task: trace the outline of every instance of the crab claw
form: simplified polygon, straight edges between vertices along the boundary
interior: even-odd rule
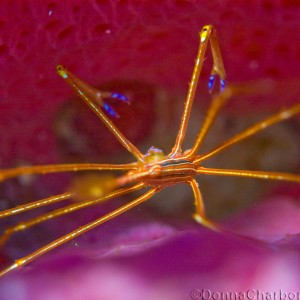
[[[209,93],[212,93],[213,90],[215,85],[216,76],[217,75],[214,74],[210,75],[208,83],[208,89]],[[220,92],[223,92],[226,86],[226,83],[224,79],[220,77],[219,80],[219,88]]]
[[[119,93],[113,92],[112,92],[110,96],[110,98],[115,99],[121,100],[121,101],[126,103],[129,104],[130,104],[130,102],[128,98],[124,95]]]
[[[115,118],[119,118],[119,115],[118,114],[111,106],[104,102],[102,107],[103,107],[104,110],[111,116]]]
[[[101,105],[107,113],[111,116],[115,118],[119,118],[119,116],[115,110],[103,100],[106,99],[116,99],[121,101],[127,104],[130,104],[130,102],[128,98],[124,95],[120,93],[114,92],[106,92],[102,94],[102,100],[103,104]]]
[[[209,93],[211,93],[214,87],[216,76],[217,75],[210,75],[208,83],[208,87]]]

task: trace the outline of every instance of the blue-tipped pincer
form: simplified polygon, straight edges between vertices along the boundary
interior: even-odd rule
[[[215,77],[217,76],[213,75],[210,75],[208,83],[208,87],[209,93],[211,93],[213,89],[215,81]]]
[[[129,99],[124,95],[119,93],[113,92],[115,93],[112,93],[110,97],[114,99],[117,99],[122,101],[126,103],[129,103]]]
[[[111,116],[115,118],[118,118],[119,116],[116,112],[111,106],[106,103],[104,103],[103,107],[107,113]]]

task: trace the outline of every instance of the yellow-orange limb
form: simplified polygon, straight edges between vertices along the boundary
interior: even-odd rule
[[[184,105],[184,109],[182,117],[178,134],[176,140],[175,144],[171,152],[170,156],[175,156],[181,153],[182,149],[181,149],[184,138],[185,137],[192,106],[194,100],[195,94],[197,87],[199,78],[202,68],[209,39],[213,55],[213,65],[212,74],[217,74],[224,81],[226,76],[218,41],[216,31],[211,25],[206,25],[208,26],[204,26],[200,33],[200,42],[197,56],[186,100]]]
[[[288,109],[285,109],[261,121],[236,135],[231,138],[207,153],[199,156],[193,162],[197,164],[211,157],[232,145],[245,139],[266,128],[274,124],[284,120],[288,119],[294,115],[300,113],[300,104],[298,104],[293,106]]]
[[[122,186],[129,184],[138,180],[142,180],[144,178],[154,176],[160,173],[160,167],[155,166],[148,169],[142,170],[144,171],[138,170],[137,172],[131,171],[130,171],[126,174],[117,178],[116,177],[116,181],[117,185]]]
[[[197,181],[192,178],[187,181],[187,182],[191,187],[193,191],[195,202],[196,211],[193,215],[193,217],[197,222],[206,227],[213,230],[218,231],[220,230],[220,227],[212,221],[208,219],[205,215],[205,209],[203,200]]]
[[[143,162],[143,156],[141,152],[127,139],[113,123],[103,112],[100,108],[96,103],[100,101],[97,100],[97,94],[101,94],[101,92],[94,88],[89,85],[80,79],[61,65],[57,65],[57,70],[58,74],[67,82],[80,97],[88,106],[101,120],[105,125],[125,148],[126,149],[137,158],[138,161]]]
[[[81,209],[102,203],[112,198],[121,196],[138,190],[145,186],[142,182],[131,187],[120,189],[106,195],[100,198],[85,201],[73,204],[67,206],[53,211],[19,223],[14,226],[8,227],[0,237],[0,247],[3,246],[12,234],[21,231],[23,231],[31,227],[51,219],[64,215],[68,214]]]
[[[57,164],[51,165],[29,166],[25,166],[7,169],[0,170],[0,181],[6,180],[6,179],[28,174],[44,174],[64,172],[92,171],[100,171],[105,170],[110,171],[119,170],[123,170],[138,169],[138,163],[122,164],[92,164],[86,163],[88,164]]]
[[[258,171],[246,170],[223,169],[210,168],[198,167],[197,170],[197,174],[213,175],[228,176],[245,177],[261,179],[270,180],[279,180],[293,182],[299,182],[300,184],[300,175],[287,173],[277,172]]]
[[[213,96],[213,98],[209,108],[207,112],[202,126],[197,136],[193,146],[186,154],[187,157],[193,157],[198,151],[215,120],[220,110],[233,95],[259,95],[268,94],[272,92],[276,87],[272,81],[268,80],[259,80],[261,81],[254,82],[247,84],[243,84],[227,85],[223,92],[220,93]]]
[[[56,248],[61,245],[66,243],[77,237],[98,226],[125,212],[142,203],[150,198],[159,191],[162,189],[160,188],[152,188],[147,192],[143,195],[132,201],[109,213],[104,216],[69,233],[44,246],[43,247],[28,255],[15,261],[15,263],[9,266],[0,272],[0,277],[19,267],[23,266],[34,260],[40,256]]]
[[[200,147],[200,146],[212,125],[218,113],[228,99],[232,96],[232,92],[230,87],[226,87],[224,92],[218,94],[214,96],[211,104],[204,120],[204,122],[198,134],[195,142],[192,148],[187,153],[187,157],[191,157],[195,155],[198,151]]]
[[[57,195],[53,196],[39,200],[21,205],[18,206],[13,208],[2,211],[0,211],[0,218],[2,218],[14,215],[25,212],[26,211],[34,209],[51,204],[68,199],[72,198],[74,195],[73,193],[64,193]]]

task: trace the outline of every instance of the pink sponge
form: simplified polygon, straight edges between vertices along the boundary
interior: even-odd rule
[[[95,0],[83,1],[8,1],[1,2],[0,22],[0,166],[5,167],[21,164],[52,163],[74,157],[65,155],[61,147],[65,145],[57,131],[58,120],[73,96],[72,92],[55,73],[56,64],[63,64],[79,76],[93,85],[98,86],[105,82],[139,82],[156,90],[162,87],[169,93],[185,95],[192,70],[199,40],[198,33],[204,24],[214,24],[218,31],[228,79],[232,82],[271,78],[281,82],[299,76],[300,64],[300,4],[297,0],[225,1],[156,1]],[[299,291],[299,238],[296,233],[298,229],[299,205],[293,202],[285,203],[283,196],[276,207],[268,203],[255,210],[263,216],[258,218],[259,224],[265,224],[267,218],[272,221],[267,233],[278,233],[277,212],[272,213],[272,208],[284,209],[292,219],[280,233],[281,242],[275,244],[254,242],[212,232],[190,223],[173,226],[162,223],[155,223],[145,226],[148,215],[146,211],[127,215],[90,233],[77,250],[76,241],[44,257],[20,271],[16,271],[0,283],[0,299],[188,299],[192,290],[210,289],[217,292],[244,291],[251,289],[272,292],[281,288],[286,292]],[[159,110],[171,101],[156,102],[149,92],[146,97],[138,97],[130,108],[131,114],[124,110],[121,116],[125,133],[129,132],[136,143],[143,141],[144,135],[151,135],[151,125],[158,121],[153,107]],[[232,109],[244,114],[251,110],[269,110],[274,106],[278,107],[299,99],[283,96],[258,98],[247,101],[233,102]],[[109,135],[103,135],[94,149],[102,150],[101,143],[107,145],[106,156],[116,149]],[[211,66],[209,53],[199,88],[206,93],[206,85]],[[248,228],[244,222],[244,227],[250,234],[264,236],[258,227]],[[48,230],[58,235],[61,228],[66,229],[58,221]],[[92,123],[92,129],[87,129],[87,137],[98,140],[93,128],[98,123]],[[81,153],[94,158],[96,154],[85,147]],[[177,129],[173,116],[162,118]],[[135,85],[133,93],[135,96],[141,85]],[[293,233],[291,239],[285,239],[285,233]],[[90,126],[79,126],[74,118],[75,129]],[[19,200],[19,195],[13,188],[12,194]],[[270,209],[270,215],[261,213],[265,209]],[[23,248],[15,250],[11,253],[24,252]],[[298,94],[296,85],[291,94]],[[138,116],[147,121],[135,121]],[[244,220],[242,216],[233,226]],[[135,227],[134,220],[142,227]],[[163,144],[169,136],[163,136]],[[98,213],[95,209],[91,215]]]
[[[57,141],[52,131],[55,116],[61,105],[73,94],[55,74],[55,66],[59,63],[65,64],[68,68],[90,83],[96,85],[112,79],[134,79],[185,94],[190,78],[198,43],[198,33],[203,25],[213,23],[219,32],[224,59],[229,81],[239,81],[270,77],[280,80],[299,75],[300,59],[300,40],[298,36],[300,7],[297,1],[288,0],[275,2],[265,0],[258,3],[251,1],[244,3],[233,1],[210,2],[206,1],[148,1],[144,2],[126,1],[5,1],[1,4],[0,21],[0,61],[1,69],[0,88],[1,110],[0,156],[3,165],[11,163],[16,164],[23,161],[34,163],[52,162],[59,158],[56,151]],[[273,105],[267,99],[256,101],[261,110],[262,105]],[[286,99],[272,99],[272,103],[287,104]],[[210,64],[206,63],[203,74],[208,75]],[[207,78],[203,77],[201,87],[205,89]]]

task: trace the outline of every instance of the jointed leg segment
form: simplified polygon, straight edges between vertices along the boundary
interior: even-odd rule
[[[32,253],[20,259],[16,260],[14,264],[11,265],[7,268],[1,271],[0,272],[0,277],[13,270],[17,268],[25,265],[42,255],[65,243],[100,225],[121,214],[142,203],[150,198],[159,191],[162,189],[160,188],[152,188],[147,192],[143,195],[106,215],[69,233],[62,237],[54,241]]]
[[[227,176],[244,177],[261,179],[272,180],[279,180],[293,182],[299,182],[300,184],[300,175],[296,174],[285,173],[277,172],[255,171],[249,170],[240,170],[226,169],[206,168],[202,167],[198,167],[197,172],[197,174],[202,175],[200,174],[212,175]]]
[[[43,199],[17,206],[17,207],[9,209],[2,211],[0,211],[0,218],[2,218],[14,215],[25,212],[26,211],[34,209],[61,201],[72,198],[75,195],[72,193],[64,193],[62,194],[53,196]]]
[[[65,215],[78,210],[88,207],[92,206],[97,205],[112,198],[121,196],[138,190],[145,186],[142,182],[131,187],[120,189],[106,195],[100,198],[85,201],[69,205],[65,207],[57,209],[48,213],[39,216],[20,223],[12,227],[8,227],[0,237],[0,247],[3,246],[12,234],[21,231],[28,229],[31,227],[43,222],[60,216]]]
[[[208,43],[210,41],[213,57],[213,66],[211,74],[214,82],[214,78],[217,74],[220,78],[222,89],[226,80],[226,75],[219,47],[216,30],[210,25],[204,26],[200,34],[200,43],[198,52],[190,84],[187,97],[184,106],[184,111],[182,117],[179,131],[176,140],[175,144],[171,152],[171,156],[177,157],[176,155],[180,154],[182,150],[181,148],[186,132],[190,115],[191,110],[197,87],[199,78],[202,68]]]
[[[0,181],[19,176],[23,175],[32,174],[44,174],[64,172],[92,171],[101,171],[108,170],[106,171],[121,170],[130,170],[135,169],[138,167],[137,163],[121,164],[92,164],[86,163],[88,164],[64,164],[52,165],[30,166],[26,166],[0,170]]]
[[[232,96],[237,95],[262,95],[271,93],[276,87],[271,81],[262,80],[257,82],[249,84],[245,84],[227,85],[225,89],[213,96],[213,98],[209,108],[207,112],[203,123],[194,143],[193,147],[188,151],[187,156],[189,158],[195,156],[209,131],[218,114],[221,109]],[[215,152],[218,152],[224,148],[246,137],[250,136],[264,128],[285,119],[289,118],[295,114],[299,113],[299,109],[300,105],[296,105],[262,121],[250,128],[246,131],[241,133],[232,139],[228,141],[228,145],[220,147],[220,149],[217,148]],[[201,155],[199,159],[194,160],[195,163],[199,162],[205,159],[214,154],[213,151],[203,156]]]
[[[289,118],[295,115],[300,113],[300,104],[298,104],[293,106],[288,109],[283,110],[280,112],[257,123],[245,130],[234,136],[220,145],[214,149],[205,154],[201,155],[194,160],[194,163],[198,164],[203,161],[211,157],[220,152],[226,148],[243,140],[272,125]]]
[[[195,203],[196,210],[193,216],[196,221],[202,225],[216,231],[218,231],[221,229],[218,225],[206,218],[205,213],[205,209],[204,204],[201,193],[199,189],[198,184],[196,180],[191,178],[187,183],[191,186],[194,195]]]
[[[97,103],[99,100],[99,95],[101,95],[101,92],[87,84],[65,68],[60,65],[56,67],[58,73],[73,89],[89,107],[101,120],[104,124],[127,150],[136,157],[138,161],[143,162],[143,155],[120,131],[106,115],[102,111]]]
[[[196,140],[192,148],[188,151],[187,156],[188,157],[193,157],[198,151],[204,139],[212,125],[218,113],[223,106],[226,102],[232,95],[232,88],[230,87],[226,87],[224,91],[214,96],[208,111],[205,118],[203,125],[201,127],[200,131],[197,136]]]

